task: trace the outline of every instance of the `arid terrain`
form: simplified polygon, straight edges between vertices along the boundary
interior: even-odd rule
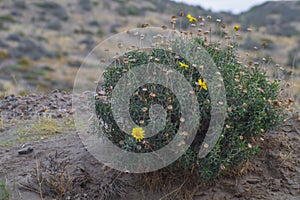
[[[299,114],[300,86],[300,1],[284,1],[268,2],[252,8],[248,11],[237,15],[225,12],[217,13],[197,7],[165,0],[78,0],[50,1],[0,0],[0,200],[67,199],[71,200],[90,199],[197,199],[202,200],[241,199],[258,200],[262,199],[287,200],[300,200],[300,118]],[[260,152],[235,169],[225,169],[223,175],[211,181],[198,183],[191,174],[179,176],[175,173],[162,170],[148,174],[130,174],[116,171],[104,166],[88,152],[78,136],[73,117],[75,111],[72,107],[72,88],[78,70],[86,57],[95,46],[110,36],[132,28],[148,26],[159,27],[165,25],[170,28],[170,20],[173,15],[179,16],[179,12],[190,13],[196,16],[212,16],[212,23],[221,18],[223,24],[232,29],[236,24],[241,27],[237,41],[240,47],[241,62],[247,63],[250,59],[259,62],[271,78],[282,78],[282,94],[294,99],[296,104],[288,113],[281,125],[261,135],[259,139]],[[183,30],[188,27],[188,20],[184,17],[180,25]],[[83,97],[77,95],[74,99]]]
[[[86,57],[94,47],[110,36],[132,28],[148,26],[153,27],[160,27],[164,25],[171,28],[170,20],[173,15],[178,16],[179,12],[190,13],[195,16],[212,16],[211,22],[215,22],[219,18],[230,30],[236,25],[241,25],[240,36],[237,40],[241,48],[242,57],[241,61],[246,63],[253,58],[272,71],[278,66],[284,75],[279,77],[271,73],[276,78],[286,79],[293,88],[290,93],[295,99],[299,99],[298,91],[300,87],[299,74],[300,57],[299,53],[300,45],[299,35],[300,29],[300,3],[296,1],[282,1],[270,2],[254,7],[248,11],[237,15],[229,13],[214,13],[199,7],[191,6],[181,3],[177,3],[167,0],[111,0],[96,1],[92,0],[40,1],[32,0],[28,1],[20,0],[1,0],[0,5],[0,90],[1,94],[21,93],[25,94],[31,91],[39,91],[48,92],[55,89],[71,90],[78,69]],[[175,27],[185,29],[190,25],[185,16]],[[292,72],[292,76],[286,76]]]
[[[245,163],[233,170],[226,171],[224,175],[214,180],[197,184],[190,176],[179,177],[160,171],[149,174],[128,174],[112,170],[102,165],[86,150],[77,134],[72,118],[71,95],[63,92],[55,91],[46,95],[10,96],[0,101],[2,113],[2,129],[0,135],[0,180],[6,184],[6,188],[1,190],[3,199],[5,191],[9,193],[11,199],[40,199],[40,194],[45,195],[45,199],[58,199],[59,190],[64,194],[62,199],[202,199],[257,199],[296,200],[300,198],[300,119],[298,114],[290,115],[282,125],[262,135],[259,144],[261,149],[258,155],[250,159]],[[33,151],[26,154],[18,154],[19,149],[31,147]],[[57,185],[47,187],[46,180],[55,180]],[[170,180],[161,177],[174,177]],[[39,181],[44,186],[39,188]]]

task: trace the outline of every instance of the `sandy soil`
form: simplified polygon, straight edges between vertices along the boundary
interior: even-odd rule
[[[160,179],[161,172],[149,174],[127,174],[112,170],[104,166],[92,157],[82,144],[74,129],[67,129],[64,133],[40,140],[23,144],[17,143],[9,147],[0,144],[0,182],[6,182],[10,195],[10,199],[16,199],[31,200],[40,199],[40,193],[47,199],[59,199],[60,192],[65,194],[61,199],[154,199],[217,199],[277,199],[296,200],[300,199],[300,123],[299,116],[289,118],[282,126],[265,134],[260,142],[261,150],[257,156],[250,159],[242,166],[233,171],[227,171],[224,176],[206,183],[192,184],[193,178],[179,178],[170,183],[161,181],[159,185],[153,185],[157,182],[152,179]],[[58,102],[58,107],[65,106],[65,113],[71,110],[68,97],[63,101],[58,101],[55,96],[60,96],[59,91],[48,95],[48,100],[54,98],[53,102]],[[34,149],[32,153],[19,156],[18,151],[21,147],[28,147],[29,145]],[[15,126],[4,128],[0,135],[0,142],[4,137],[6,132],[16,130]],[[5,102],[1,99],[2,113],[9,114],[9,108],[4,109]],[[22,103],[23,97],[12,102]],[[60,109],[52,109],[53,113]],[[42,187],[39,186],[39,179]],[[29,97],[34,99],[39,97]],[[193,188],[188,187],[193,184]]]

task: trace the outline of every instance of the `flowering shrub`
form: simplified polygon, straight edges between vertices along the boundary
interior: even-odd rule
[[[104,82],[99,82],[98,89],[98,96],[96,102],[96,113],[98,117],[100,126],[106,136],[118,147],[127,151],[143,153],[155,151],[167,145],[178,133],[178,126],[186,120],[181,115],[179,101],[171,89],[155,83],[149,83],[137,88],[131,95],[129,109],[130,116],[136,125],[131,131],[130,135],[121,130],[114,118],[111,106],[111,101],[114,88],[121,78],[140,66],[153,63],[172,66],[174,70],[181,73],[193,88],[192,92],[196,95],[201,117],[197,133],[191,145],[183,156],[169,166],[170,169],[194,171],[201,180],[208,180],[222,173],[226,169],[237,165],[256,153],[258,149],[256,142],[258,136],[276,125],[280,122],[282,109],[280,105],[278,80],[270,81],[258,63],[250,62],[244,64],[239,61],[238,46],[234,38],[240,30],[240,26],[234,26],[228,30],[225,24],[221,24],[221,20],[217,19],[214,25],[205,24],[205,20],[212,21],[212,17],[205,18],[200,16],[198,19],[189,14],[181,20],[190,23],[191,30],[180,32],[186,38],[186,45],[196,42],[200,46],[206,50],[217,67],[222,77],[226,92],[227,106],[227,115],[221,136],[212,150],[205,158],[198,158],[199,150],[207,131],[211,117],[211,99],[207,82],[195,67],[193,62],[173,52],[173,48],[177,44],[170,44],[170,48],[157,48],[150,50],[139,49],[131,51],[119,57],[118,61],[108,67],[104,74]],[[151,123],[151,105],[159,104],[164,108],[166,115],[162,116],[160,120],[165,121],[165,125],[156,135],[149,137],[143,127]],[[173,16],[171,22],[173,28],[175,28],[177,17]],[[180,13],[179,17],[183,17],[184,13]],[[229,31],[234,34],[230,37]],[[212,27],[217,27],[215,32]]]

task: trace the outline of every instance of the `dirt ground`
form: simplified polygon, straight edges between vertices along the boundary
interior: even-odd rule
[[[18,127],[34,123],[31,119],[22,120],[22,123],[4,127],[0,133],[0,171],[0,183],[6,183],[6,188],[9,193],[9,199],[17,199],[30,200],[41,199],[41,195],[46,199],[142,199],[152,200],[161,199],[197,199],[201,200],[246,199],[299,200],[300,196],[300,125],[299,116],[291,117],[281,126],[265,134],[260,141],[261,151],[257,156],[250,159],[241,167],[234,171],[229,171],[223,176],[207,183],[196,184],[189,184],[194,180],[190,178],[179,178],[168,184],[163,181],[156,185],[159,181],[153,179],[160,179],[162,173],[158,172],[151,175],[127,174],[112,170],[104,166],[92,157],[82,144],[74,128],[70,126],[51,136],[41,137],[35,140],[19,141],[9,145],[3,142],[7,135],[20,130]],[[64,107],[62,114],[62,109],[52,109],[52,115],[59,111],[61,115],[54,115],[59,122],[72,115],[69,96],[55,91],[44,98],[30,97],[33,103],[37,98],[40,98],[40,102],[31,108],[30,112],[36,112],[41,105],[49,105],[49,101],[57,104],[59,108]],[[0,100],[1,112],[9,116],[9,109],[15,111],[12,107],[17,108],[24,101],[24,97],[8,101]],[[17,154],[19,149],[31,146],[34,152],[22,155]],[[5,190],[0,188],[0,199],[6,200],[4,196]],[[12,119],[20,120],[20,115],[15,115]],[[6,119],[1,120],[7,124]],[[187,186],[193,185],[193,189]],[[62,95],[66,95],[62,100]]]

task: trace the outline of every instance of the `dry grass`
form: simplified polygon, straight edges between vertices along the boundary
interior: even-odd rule
[[[21,122],[21,121],[15,122],[17,121],[12,121],[11,124],[0,124],[3,128],[3,126],[7,128],[6,135],[7,138],[4,138],[0,144],[2,146],[8,147],[12,146],[17,143],[23,144],[29,141],[35,141],[47,139],[50,137],[61,134],[65,134],[76,129],[74,122],[72,118],[57,119],[44,117],[40,117],[35,119]],[[12,129],[8,128],[11,126],[15,127]]]
[[[198,175],[193,172],[187,172],[177,171],[179,172],[174,171],[170,171],[166,168],[150,173],[140,174],[137,179],[135,185],[139,188],[143,188],[139,190],[147,191],[146,197],[150,193],[157,193],[161,194],[160,200],[183,199],[188,199],[186,200],[192,199],[195,195],[199,188],[210,184],[211,181],[207,182],[201,182],[197,179]]]

